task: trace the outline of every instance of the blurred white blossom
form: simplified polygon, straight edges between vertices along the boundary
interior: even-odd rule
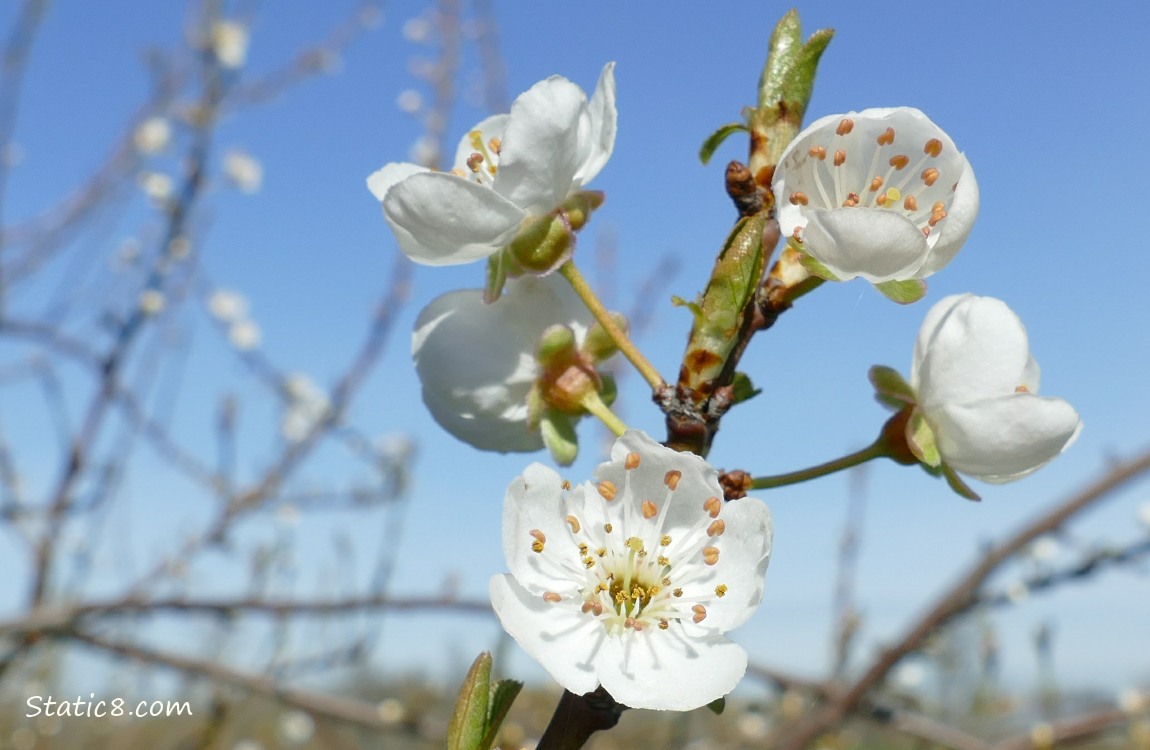
[[[157,205],[164,205],[172,196],[174,188],[172,179],[167,174],[149,171],[144,171],[139,174],[137,178],[138,183],[145,194]]]
[[[240,319],[232,323],[228,329],[228,338],[233,347],[242,351],[252,350],[259,346],[261,339],[261,332],[259,326],[253,321],[246,319]]]
[[[412,89],[406,89],[401,91],[397,98],[397,105],[402,112],[409,114],[415,114],[423,107],[423,97],[419,91]]]
[[[238,150],[230,150],[225,155],[223,161],[223,169],[224,173],[231,183],[241,191],[250,194],[258,192],[262,185],[263,169],[260,162],[245,152]]]
[[[164,309],[166,301],[164,296],[159,290],[153,289],[144,290],[139,296],[138,303],[139,310],[146,315],[156,315]]]
[[[247,27],[237,22],[226,20],[216,22],[213,26],[211,34],[211,48],[216,58],[223,67],[231,69],[238,69],[244,65],[246,58],[249,39]]]
[[[171,140],[172,130],[170,122],[165,117],[153,116],[143,121],[134,132],[133,141],[135,148],[142,154],[148,155],[158,153],[167,147]]]
[[[231,323],[246,317],[248,307],[246,298],[238,292],[225,289],[218,289],[211,294],[208,300],[208,308],[211,315],[219,321],[225,323]]]

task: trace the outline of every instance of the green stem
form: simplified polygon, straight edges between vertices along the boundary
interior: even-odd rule
[[[757,477],[752,480],[751,489],[768,489],[806,481],[824,476],[862,464],[873,459],[889,456],[889,448],[881,435],[874,443],[858,451],[816,466],[780,475]]]
[[[597,392],[592,391],[585,395],[580,403],[589,413],[596,417],[617,436],[622,436],[629,428],[602,400]]]
[[[610,314],[572,261],[569,260],[559,267],[558,271],[567,280],[597,321],[616,344],[619,350],[632,364],[653,389],[665,388],[666,383],[655,368],[635,346],[624,331],[615,323]]]

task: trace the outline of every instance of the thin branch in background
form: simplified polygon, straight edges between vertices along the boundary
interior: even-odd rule
[[[847,515],[839,545],[839,555],[837,563],[837,577],[834,592],[833,656],[831,674],[835,679],[843,678],[849,665],[851,650],[860,622],[860,615],[855,604],[855,583],[857,571],[857,564],[866,509],[867,492],[866,488],[867,472],[865,466],[860,466],[849,472],[849,485]]]

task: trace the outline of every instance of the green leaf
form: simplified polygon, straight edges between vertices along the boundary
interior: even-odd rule
[[[976,501],[981,501],[980,496],[971,489],[957,474],[952,468],[945,464],[940,466],[942,473],[951,489],[961,496],[969,500]]]
[[[739,131],[746,132],[748,129],[746,125],[740,122],[733,122],[721,126],[704,141],[699,152],[699,158],[703,165],[708,163],[719,146],[732,134]]]
[[[792,108],[797,107],[800,113],[804,112],[812,94],[816,70],[819,60],[833,37],[834,31],[830,29],[821,29],[813,34],[798,52],[791,67],[786,73],[786,78],[783,99]]]
[[[903,378],[900,373],[889,367],[878,365],[870,367],[868,374],[868,378],[875,390],[875,397],[882,404],[896,410],[916,403],[916,395],[913,389]]]
[[[805,252],[802,252],[800,259],[802,266],[810,273],[815,276],[828,281],[840,281],[840,279],[824,265]]]
[[[927,286],[925,281],[920,279],[910,279],[906,280],[893,280],[873,285],[879,292],[889,299],[899,304],[908,304],[916,302],[925,296]]]
[[[746,373],[740,372],[736,372],[733,379],[732,386],[732,404],[737,404],[748,400],[762,393],[762,388],[755,388],[750,378]]]
[[[916,409],[911,415],[906,428],[906,435],[908,447],[919,461],[933,468],[941,465],[941,458],[934,433],[921,411]]]
[[[788,72],[792,69],[801,50],[801,25],[797,10],[791,9],[780,20],[772,33],[769,43],[768,56],[760,77],[758,104],[759,108],[773,108],[778,102],[783,100]]]
[[[715,714],[720,715],[725,711],[725,696],[717,699],[707,704],[707,708]]]
[[[495,684],[487,719],[486,732],[478,750],[489,750],[494,744],[498,731],[510,708],[523,686],[522,682],[510,680],[501,680]]]
[[[562,466],[570,466],[577,456],[578,450],[577,436],[574,427],[573,418],[554,409],[548,409],[540,421],[540,430],[543,441],[556,463]]]
[[[486,733],[488,714],[489,686],[492,658],[490,653],[484,651],[475,660],[462,684],[448,728],[447,750],[487,750],[481,743]]]

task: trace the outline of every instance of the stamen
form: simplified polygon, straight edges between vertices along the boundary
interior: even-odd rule
[[[722,503],[718,497],[710,497],[703,503],[703,509],[713,518],[717,518],[722,508]]]
[[[838,167],[845,163],[846,157],[846,153],[843,149],[838,149],[835,153],[833,161],[834,166]]]
[[[789,196],[789,200],[792,205],[809,205],[809,199],[807,195],[800,191],[795,191]]]
[[[544,593],[543,598],[546,601],[550,603],[559,603],[562,599],[561,595],[555,592],[548,591]]]
[[[889,164],[897,170],[903,170],[909,163],[909,157],[905,155],[896,155],[889,160]]]
[[[848,134],[853,130],[854,124],[853,120],[845,117],[838,125],[835,132],[840,136],[844,136]]]
[[[613,525],[610,523],[605,523],[604,526],[604,531],[607,533],[611,533],[613,530]]]
[[[664,483],[670,490],[674,491],[677,487],[682,475],[682,472],[678,470],[669,470],[664,477]]]
[[[903,204],[905,209],[912,212],[917,211],[918,207],[917,200],[914,195],[908,195],[905,199]]]
[[[936,158],[941,154],[943,144],[938,138],[933,138],[928,140],[924,146],[924,153]]]
[[[596,550],[596,555],[601,558],[605,557],[607,553],[606,548],[601,547]]]
[[[843,204],[844,207],[854,207],[858,205],[860,201],[860,197],[857,193],[851,192],[846,199]]]
[[[683,591],[681,588],[677,588],[673,590],[672,595],[677,598],[682,597],[683,593]]]
[[[808,152],[809,156],[819,159],[821,161],[825,160],[826,156],[826,148],[823,146],[812,146]]]
[[[715,547],[706,547],[703,551],[704,562],[709,566],[713,566],[718,562],[719,556],[719,549]]]
[[[706,608],[702,604],[697,604],[692,607],[692,611],[695,613],[692,619],[696,624],[701,623],[707,616]]]
[[[937,180],[939,176],[939,169],[932,167],[925,170],[921,173],[921,178],[927,186],[932,186]]]
[[[532,542],[531,549],[537,553],[542,553],[544,550],[544,546],[546,539],[545,535],[537,529],[530,530],[530,534],[536,541]]]
[[[662,567],[667,567],[671,564],[668,557],[661,555],[657,559],[657,563]]]
[[[594,603],[590,601],[584,601],[584,602],[581,608],[582,613],[586,614],[593,609]]]
[[[565,519],[567,523],[570,526],[572,533],[578,534],[582,526],[579,521],[575,516],[571,515],[567,515]]]
[[[1029,388],[1024,384],[1016,387],[1014,390],[1015,393],[1030,393]]]
[[[566,491],[570,491],[572,486],[569,480],[563,480],[561,484],[561,488]]]
[[[893,144],[895,137],[895,132],[893,128],[889,127],[877,137],[877,142],[880,146]]]
[[[501,150],[502,144],[500,139],[493,137],[488,142],[488,146],[491,151],[497,155],[501,155]]]
[[[466,160],[466,164],[473,174],[479,172],[479,166],[484,162],[484,156],[477,152],[473,152]]]
[[[617,488],[613,483],[607,480],[602,480],[597,485],[597,491],[606,501],[612,501],[615,497],[617,493]]]
[[[717,597],[721,598],[727,593],[728,589],[727,584],[719,584],[715,589],[715,593]]]
[[[884,182],[882,177],[877,176],[870,182],[869,191],[876,192],[880,189]]]
[[[625,470],[632,470],[639,467],[640,463],[640,454],[633,452],[627,454],[625,461]]]
[[[663,535],[660,539],[660,545],[665,547],[670,545],[672,538],[670,535]]]
[[[644,500],[642,503],[642,514],[645,519],[649,520],[658,514],[658,509],[654,502],[650,500]]]
[[[708,526],[707,533],[708,537],[712,537],[722,535],[725,530],[725,520],[719,519],[714,521]]]
[[[667,630],[669,627],[669,623],[667,619],[661,618],[658,625],[659,629],[663,630]]]

